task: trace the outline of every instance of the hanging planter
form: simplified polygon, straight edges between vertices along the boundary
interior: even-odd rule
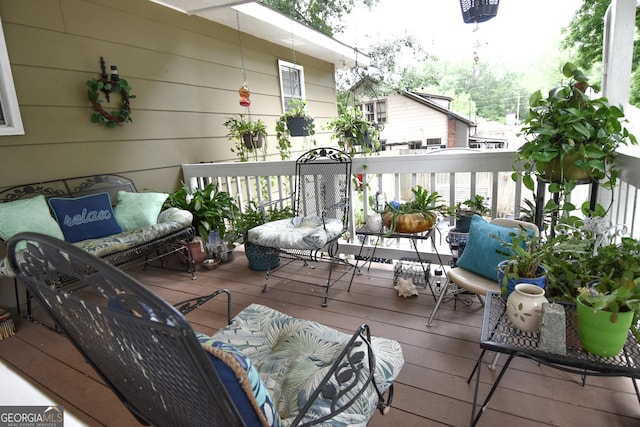
[[[230,150],[239,157],[241,162],[249,161],[249,153],[253,152],[257,160],[257,153],[253,150],[262,148],[263,143],[267,136],[267,131],[266,126],[261,119],[252,120],[251,116],[240,115],[228,118],[224,123],[228,130],[227,136],[229,140],[235,142],[235,146]]]
[[[496,16],[498,12],[499,0],[460,0],[460,4],[464,23],[479,23],[484,22]]]
[[[287,127],[292,137],[306,136],[310,136],[310,130],[313,124],[313,119],[309,117],[287,117]]]
[[[249,149],[257,149],[262,148],[263,144],[263,139],[264,141],[262,134],[246,133],[242,135],[242,136],[245,146]]]

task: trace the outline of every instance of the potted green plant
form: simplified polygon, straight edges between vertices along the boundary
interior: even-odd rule
[[[622,125],[625,121],[622,109],[609,104],[606,98],[590,98],[589,92],[592,87],[584,73],[571,63],[565,63],[562,69],[563,76],[569,79],[566,83],[551,89],[545,98],[540,90],[533,93],[529,100],[529,113],[520,132],[525,136],[526,141],[518,150],[515,161],[522,164],[523,183],[529,190],[534,191],[534,178],[550,182],[549,192],[559,194],[559,203],[551,202],[554,211],[570,212],[576,208],[565,198],[580,181],[596,180],[606,188],[614,187],[617,180],[617,172],[614,166],[616,150],[620,145],[637,144],[636,138]],[[512,177],[515,181],[519,172],[514,172]]]
[[[349,106],[347,107],[340,107],[339,115],[335,117],[327,124],[327,129],[332,132],[332,138],[338,142],[339,147],[353,157],[358,152],[358,148],[364,154],[370,154],[380,149],[379,132],[376,125],[366,120],[363,114],[362,110]]]
[[[590,274],[592,281],[586,286],[579,288],[577,297],[578,333],[582,345],[587,351],[600,356],[609,357],[616,356],[622,350],[630,328],[638,336],[637,322],[640,311],[640,241],[624,236],[619,244],[611,244],[599,247],[596,254],[590,259],[586,267],[588,278]]]
[[[236,153],[242,162],[248,161],[249,154],[253,153],[256,159],[258,150],[262,148],[267,136],[267,127],[261,119],[253,120],[249,117],[245,117],[242,113],[237,116],[229,117],[224,123],[228,130],[227,136],[229,140],[235,142],[235,147],[231,148],[231,152]]]
[[[237,216],[234,229],[236,236],[236,240],[243,241],[245,248],[245,254],[249,262],[249,269],[256,271],[266,271],[279,265],[280,260],[279,253],[272,251],[266,251],[262,248],[249,242],[247,238],[247,233],[250,229],[268,222],[293,217],[293,212],[291,206],[278,207],[274,206],[266,208],[261,207],[252,200],[245,210]]]
[[[390,233],[396,232],[403,233],[416,233],[425,231],[431,229],[436,223],[438,214],[448,208],[443,204],[439,204],[442,200],[440,194],[437,192],[430,193],[420,185],[411,189],[414,197],[412,201],[404,203],[400,203],[396,201],[387,202],[384,210],[382,214],[383,221]]]
[[[451,215],[455,215],[456,223],[454,231],[460,233],[468,233],[472,218],[475,213],[481,216],[489,216],[491,211],[486,205],[486,198],[481,195],[475,195],[474,197],[457,204],[456,206],[448,210],[447,214]]]
[[[275,128],[278,147],[282,160],[288,159],[290,155],[291,145],[291,137],[302,136],[311,136],[315,135],[315,126],[313,118],[308,113],[306,107],[306,101],[298,98],[292,98],[288,103],[285,113],[277,119]]]
[[[511,240],[506,242],[501,242],[504,249],[503,253],[509,258],[498,264],[498,282],[501,287],[502,296],[508,297],[514,290],[517,283],[528,283],[536,285],[542,288],[546,288],[546,267],[545,263],[548,258],[548,252],[553,251],[553,247],[543,242],[539,236],[533,236],[528,230],[520,229],[510,235]]]
[[[227,233],[228,227],[232,229],[239,210],[234,198],[228,193],[220,190],[216,184],[211,183],[203,188],[196,188],[193,192],[189,192],[189,187],[185,184],[179,189],[169,194],[164,207],[176,207],[190,211],[193,215],[193,224],[199,237],[205,242],[209,242],[212,231],[217,233],[222,245],[228,247],[233,245],[235,236],[232,232]],[[209,245],[211,250],[215,249]]]

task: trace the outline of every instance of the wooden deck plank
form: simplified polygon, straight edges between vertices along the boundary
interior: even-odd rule
[[[252,303],[264,304],[290,315],[320,322],[349,333],[362,323],[368,323],[374,335],[396,339],[402,345],[405,364],[396,383],[393,407],[387,416],[376,413],[370,426],[468,426],[475,383],[468,384],[467,379],[481,351],[479,341],[483,307],[476,302],[471,306],[449,302],[442,306],[431,329],[424,324],[435,303],[428,290],[421,288],[419,297],[400,298],[392,287],[393,271],[390,265],[375,265],[369,272],[355,276],[351,292],[347,292],[350,274],[330,290],[328,308],[321,308],[322,289],[281,279],[274,280],[268,292],[262,293],[265,274],[248,270],[244,257],[238,254],[235,260],[211,271],[198,271],[197,281],[182,272],[154,268],[144,271],[136,267],[129,272],[170,303],[226,287],[232,292],[232,315]],[[630,379],[589,377],[584,388],[578,376],[558,371],[524,359],[515,359],[478,426],[509,424],[521,426],[640,425],[640,407]],[[136,425],[135,420],[66,339],[47,329],[17,318],[17,336],[0,342],[0,356],[46,393],[89,425]],[[196,330],[211,334],[226,324],[226,298],[220,296],[186,316]],[[497,375],[485,367],[492,354],[487,354],[482,369],[480,397],[484,397]],[[310,273],[309,269],[291,266],[291,276]],[[319,270],[311,270],[311,274],[318,275]]]

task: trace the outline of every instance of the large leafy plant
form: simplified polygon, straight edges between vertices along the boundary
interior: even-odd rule
[[[365,119],[362,110],[349,106],[340,108],[339,114],[328,123],[327,127],[332,133],[332,139],[337,140],[339,147],[353,157],[357,153],[359,148],[362,153],[366,155],[378,151],[380,147],[379,132],[377,126]]]
[[[217,230],[219,234],[220,238],[228,242],[232,242],[234,238],[233,233],[227,233],[228,227],[232,227],[236,220],[239,210],[234,198],[229,193],[219,190],[218,186],[212,182],[203,188],[197,188],[192,192],[189,191],[189,187],[185,184],[179,189],[171,193],[165,202],[165,207],[176,207],[190,211],[193,215],[193,225],[196,229],[197,234],[206,242],[211,231]]]
[[[590,93],[594,88],[589,84],[587,76],[572,63],[565,63],[562,69],[563,76],[568,79],[567,83],[551,89],[545,98],[540,90],[533,93],[529,100],[529,114],[521,128],[526,141],[518,150],[515,160],[523,165],[523,183],[529,190],[534,191],[534,178],[549,180],[547,173],[549,164],[555,161],[562,162],[566,159],[570,159],[573,167],[583,171],[586,176],[599,182],[604,188],[613,188],[617,181],[617,172],[614,166],[616,150],[620,145],[637,144],[636,138],[622,125],[625,121],[622,108],[608,104],[608,99],[601,97],[591,99]],[[577,182],[566,175],[564,169],[559,169],[559,177],[553,177],[549,187],[549,193],[559,193],[559,205],[551,198],[549,209],[569,212],[577,208],[568,201],[567,196],[573,189]],[[514,172],[512,179],[516,180],[518,173]]]

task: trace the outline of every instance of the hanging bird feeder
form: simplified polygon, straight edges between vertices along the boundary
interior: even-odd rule
[[[465,23],[479,23],[484,22],[496,16],[498,11],[499,0],[460,0],[460,3],[463,19]]]

